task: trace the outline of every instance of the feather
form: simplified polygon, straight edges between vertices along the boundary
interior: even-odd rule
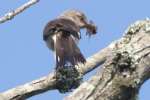
[[[73,65],[72,66],[76,65],[80,62],[81,63],[85,63],[85,61],[86,61],[84,57],[81,53],[75,42],[71,36],[66,36],[62,35],[66,33],[64,33],[59,33],[56,37],[56,46],[55,44],[56,52],[56,61],[57,67],[61,67],[69,65]],[[58,59],[59,57],[59,61]]]
[[[77,34],[80,30],[80,28],[72,21],[68,19],[60,18],[58,19],[53,20],[48,23],[47,24],[43,31],[43,40],[45,40],[45,42],[48,38],[48,37],[53,35],[57,32],[59,31],[63,31],[67,33],[71,34],[75,37],[79,39],[80,39],[80,36]]]

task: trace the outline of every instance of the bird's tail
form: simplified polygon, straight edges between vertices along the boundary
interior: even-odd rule
[[[56,47],[55,45],[56,53],[56,68],[57,66],[56,70],[58,67],[73,66],[77,65],[77,63],[85,63],[86,61],[84,57],[80,51],[80,50],[77,46],[74,40],[71,36],[57,36],[56,39]]]

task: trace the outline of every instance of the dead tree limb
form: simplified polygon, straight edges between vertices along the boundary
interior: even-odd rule
[[[125,36],[117,42],[115,46],[111,52],[109,52],[109,56],[107,57],[105,63],[100,67],[102,67],[100,71],[86,82],[85,82],[72,93],[67,97],[66,96],[65,100],[136,100],[140,88],[143,83],[150,78],[150,20],[146,19],[148,20],[138,21],[130,26],[126,32]]]
[[[49,90],[57,89],[56,88],[56,81],[54,73],[50,73],[49,75],[33,81],[20,86],[18,86],[14,88],[4,92],[0,94],[0,100],[20,100],[24,99],[23,100],[35,95],[45,92]],[[107,52],[110,52],[112,48],[112,46],[108,46],[108,47],[100,51],[91,57],[87,59],[87,63],[84,65],[80,64],[77,69],[78,69],[79,72],[83,75],[87,73],[96,67],[101,64],[105,61],[107,56]]]
[[[16,9],[12,11],[7,13],[2,17],[0,19],[0,24],[12,19],[17,15],[22,12],[26,9],[33,5],[34,4],[40,1],[38,0],[29,0],[28,2]]]

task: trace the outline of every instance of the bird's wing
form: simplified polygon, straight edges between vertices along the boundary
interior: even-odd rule
[[[43,40],[47,40],[49,36],[51,36],[57,32],[60,31],[64,31],[66,33],[72,34],[75,38],[80,39],[80,35],[77,33],[80,32],[80,28],[72,21],[67,19],[58,18],[60,19],[56,19],[49,22],[45,27],[43,33]]]
[[[86,61],[84,57],[80,51],[80,50],[77,46],[75,42],[71,36],[64,37],[63,35],[58,34],[56,37],[56,43],[55,47],[56,51],[56,61],[57,67],[64,66],[69,63],[70,64],[74,66],[75,65],[79,62],[81,63],[85,63],[85,61]]]

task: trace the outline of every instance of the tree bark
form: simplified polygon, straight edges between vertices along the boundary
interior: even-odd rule
[[[109,56],[107,57],[105,62],[101,67],[97,74],[92,77],[86,82],[85,82],[72,93],[67,97],[66,96],[65,100],[136,100],[141,86],[144,82],[150,78],[150,21],[149,19],[141,21],[138,21],[130,26],[127,30],[124,37],[117,42],[116,42],[115,46],[109,54]]]

